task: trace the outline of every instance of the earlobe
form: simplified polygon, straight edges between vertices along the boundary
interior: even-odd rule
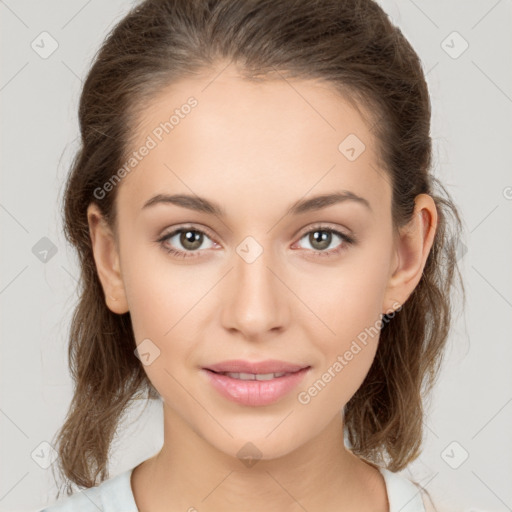
[[[421,279],[428,255],[432,247],[437,226],[437,210],[433,198],[426,194],[419,194],[415,200],[415,210],[410,223],[402,228],[396,244],[396,248],[395,265],[388,282],[384,304],[388,309],[382,312],[387,314],[392,309],[396,309],[391,305],[397,303],[404,304],[419,283]]]
[[[106,305],[113,312],[119,314],[124,314],[129,310],[126,298],[120,265],[120,260],[118,251],[112,231],[105,220],[99,208],[95,203],[91,203],[88,208],[87,215],[92,248],[97,271],[105,296]]]

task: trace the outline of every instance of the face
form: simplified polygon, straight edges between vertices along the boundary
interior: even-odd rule
[[[131,150],[152,146],[118,186],[118,245],[109,270],[99,271],[107,295],[117,294],[117,301],[108,303],[113,312],[130,312],[136,342],[145,354],[144,370],[163,399],[166,418],[176,417],[211,445],[232,456],[247,442],[253,443],[266,459],[285,455],[321,433],[339,414],[365,378],[376,353],[381,314],[399,308],[401,295],[413,289],[391,287],[398,261],[391,220],[391,187],[377,163],[375,140],[357,109],[327,86],[309,81],[267,81],[257,84],[242,80],[234,70],[227,69],[219,76],[181,81],[154,97],[140,118]],[[219,375],[205,369],[228,360],[255,362],[274,360],[306,369],[267,381],[247,381]],[[167,133],[161,126],[177,108],[179,121]],[[150,201],[158,195],[191,195],[189,200]],[[338,199],[312,201],[313,197],[339,194]],[[198,101],[194,108],[182,108],[192,96]],[[213,212],[204,206],[208,202],[219,210]],[[269,368],[261,368],[253,373],[268,373]],[[421,276],[420,263],[413,269]],[[119,270],[118,287],[113,275]]]

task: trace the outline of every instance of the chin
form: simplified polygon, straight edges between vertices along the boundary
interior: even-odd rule
[[[259,461],[269,461],[278,459],[286,456],[300,447],[301,443],[297,436],[283,430],[280,434],[276,432],[267,436],[268,432],[254,436],[244,435],[237,436],[235,432],[231,432],[234,438],[212,439],[204,439],[210,444],[218,450],[231,457],[239,459],[246,467],[251,467]]]

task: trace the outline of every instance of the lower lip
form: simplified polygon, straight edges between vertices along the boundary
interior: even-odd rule
[[[207,375],[211,384],[220,394],[226,398],[243,405],[254,406],[262,406],[272,404],[287,394],[301,382],[310,367],[308,367],[299,371],[269,380],[264,381],[235,379],[225,375],[219,374],[207,369],[202,369]]]

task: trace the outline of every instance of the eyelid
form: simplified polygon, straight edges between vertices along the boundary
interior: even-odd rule
[[[321,230],[331,230],[340,232],[344,236],[355,243],[358,240],[352,234],[347,232],[348,230],[337,225],[332,224],[327,222],[317,222],[308,226],[302,230],[299,230],[298,234],[294,235],[294,238],[298,236],[300,238],[312,231],[316,229]]]
[[[209,228],[200,224],[187,223],[189,224],[179,225],[170,229],[166,231],[161,235],[157,241],[161,241],[175,235],[179,232],[183,230],[189,229],[195,231],[202,232],[207,235],[210,239],[216,243],[218,243],[215,236]]]
[[[345,232],[345,229],[333,224],[326,222],[316,222],[296,232],[293,236],[293,239],[297,237],[301,238],[312,230],[317,229],[330,229],[338,231],[352,241],[357,243],[357,239],[353,234]],[[171,236],[182,230],[187,229],[202,231],[211,239],[216,243],[218,243],[215,236],[210,229],[203,225],[191,223],[187,223],[164,231],[157,241],[161,241],[162,239],[166,239]]]

